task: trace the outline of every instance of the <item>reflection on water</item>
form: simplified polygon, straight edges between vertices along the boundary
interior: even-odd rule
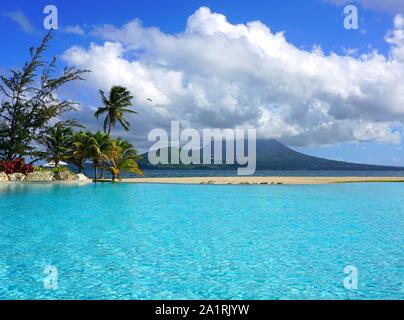
[[[59,188],[83,186],[89,183],[75,182],[65,182],[67,183],[61,182],[13,182],[9,183],[5,182],[0,182],[0,193],[23,193],[30,189],[39,192],[45,192],[55,188]]]

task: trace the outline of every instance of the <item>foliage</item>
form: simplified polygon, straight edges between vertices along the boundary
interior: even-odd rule
[[[127,141],[119,138],[114,140],[110,137],[111,130],[118,122],[127,132],[131,125],[125,118],[125,114],[138,114],[131,109],[133,97],[125,87],[113,85],[107,97],[101,89],[100,94],[104,105],[95,112],[96,119],[105,114],[105,118],[103,128],[104,132],[98,131],[94,133],[81,131],[75,132],[73,127],[81,127],[75,120],[60,121],[55,124],[55,119],[62,118],[63,114],[70,111],[76,110],[77,103],[70,100],[64,100],[57,97],[56,93],[63,85],[76,80],[83,80],[83,74],[90,71],[71,68],[65,68],[60,76],[54,76],[56,69],[56,58],[47,63],[43,58],[52,35],[52,31],[44,37],[38,48],[31,48],[29,61],[25,63],[21,70],[10,70],[10,76],[0,76],[0,169],[8,174],[18,172],[23,173],[49,171],[55,173],[59,172],[70,171],[68,167],[60,167],[59,163],[63,160],[73,164],[82,172],[86,161],[91,161],[94,167],[96,182],[98,178],[98,168],[102,167],[101,178],[108,164],[114,177],[120,178],[121,171],[130,172],[143,175],[137,163],[140,158],[131,144]],[[32,163],[41,159],[46,159],[55,163],[55,168],[50,170],[40,167],[33,167]],[[24,157],[31,159],[31,164],[25,164]]]
[[[55,174],[55,173],[62,172],[71,172],[70,168],[65,166],[61,166],[48,169],[40,166],[37,166],[33,168],[34,173],[35,172],[51,172]]]
[[[120,138],[112,139],[109,134],[99,131],[95,133],[79,131],[73,134],[71,144],[71,148],[66,159],[74,164],[79,168],[80,172],[83,168],[86,160],[90,160],[94,166],[96,181],[99,178],[98,171],[99,166],[104,170],[107,164],[109,164],[109,170],[114,178],[120,178],[120,174],[121,170],[128,173],[132,172],[143,176],[143,174],[136,161],[141,158],[131,144],[126,140]],[[103,173],[101,173],[101,178],[103,178]]]
[[[99,131],[98,130],[95,134],[88,132],[87,134],[89,138],[88,139],[86,148],[86,152],[88,159],[92,161],[94,168],[95,177],[95,181],[97,182],[98,176],[98,167],[109,160],[108,156],[106,153],[109,148],[110,148],[111,144],[111,140],[109,134]]]
[[[110,167],[109,169],[114,182],[116,178],[120,179],[121,170],[127,173],[133,173],[144,176],[138,165],[137,161],[141,158],[133,147],[128,141],[117,138],[119,139],[113,140],[108,154],[110,161]]]
[[[36,172],[48,172],[49,170],[44,168],[40,166],[37,166],[33,168],[33,171]]]
[[[66,122],[59,122],[52,127],[47,127],[43,134],[36,140],[45,147],[44,155],[48,161],[52,161],[55,163],[55,167],[58,167],[59,162],[66,159],[67,152],[71,148],[73,132],[71,127],[67,126]],[[71,121],[69,124],[72,125]]]
[[[38,152],[34,143],[42,134],[48,125],[49,121],[69,111],[75,110],[77,103],[69,100],[60,100],[54,93],[67,83],[77,80],[83,80],[82,76],[88,70],[78,70],[74,68],[65,68],[61,76],[53,77],[56,67],[56,59],[54,58],[49,62],[43,61],[43,55],[46,50],[52,35],[51,32],[44,37],[39,47],[30,49],[30,59],[21,70],[11,70],[9,76],[0,76],[0,96],[2,99],[0,102],[0,159],[8,161],[25,156],[36,157],[42,156]]]
[[[67,161],[75,165],[79,169],[79,173],[82,173],[84,166],[85,161],[89,158],[88,151],[88,144],[90,137],[86,132],[80,131],[74,133],[71,138],[71,145],[70,149],[66,152],[66,161]]]
[[[9,161],[1,161],[0,164],[0,171],[4,172],[7,174],[19,173],[26,174],[32,172],[33,172],[34,168],[31,164],[25,164],[25,163],[24,159],[20,158]]]
[[[130,93],[125,87],[119,86],[113,86],[109,93],[109,97],[107,98],[102,90],[99,91],[103,102],[104,106],[99,108],[95,113],[94,116],[98,119],[101,115],[106,114],[103,127],[104,127],[104,131],[111,135],[111,128],[116,126],[116,123],[119,122],[125,131],[129,131],[130,123],[124,119],[124,114],[127,113],[137,114],[137,112],[128,108],[133,105],[132,101],[133,97]]]
[[[71,172],[70,168],[69,168],[65,166],[60,166],[58,167],[52,168],[50,171],[55,174],[59,172]]]

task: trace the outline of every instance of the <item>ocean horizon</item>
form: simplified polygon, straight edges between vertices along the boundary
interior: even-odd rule
[[[347,176],[352,177],[404,177],[404,170],[354,170],[257,170],[253,176],[260,177],[330,177],[343,177]],[[230,177],[237,176],[237,170],[211,170],[208,169],[204,170],[143,170],[144,174],[144,177],[148,178],[191,177]],[[94,169],[90,166],[86,166],[84,171],[85,175],[91,178],[94,178]],[[122,178],[142,178],[138,175],[134,174],[127,174],[123,172],[122,174]],[[105,172],[105,178],[111,179],[111,174],[108,172]],[[76,173],[78,172],[77,168],[70,166],[71,170]]]

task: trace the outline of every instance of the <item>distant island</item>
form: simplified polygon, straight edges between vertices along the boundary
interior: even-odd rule
[[[352,163],[341,161],[331,160],[307,155],[296,151],[288,147],[276,140],[271,139],[269,140],[257,140],[257,170],[331,170],[386,171],[403,171],[403,167],[388,166]],[[239,165],[212,165],[195,164],[187,165],[182,164],[176,165],[154,165],[149,162],[148,153],[144,153],[141,160],[138,161],[140,168],[147,170],[229,170],[236,169]],[[225,155],[225,148],[223,145],[223,155]]]

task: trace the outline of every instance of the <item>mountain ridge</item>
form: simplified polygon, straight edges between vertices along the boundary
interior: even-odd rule
[[[404,167],[354,163],[327,159],[308,155],[294,150],[274,139],[267,140],[257,140],[256,151],[257,149],[256,166],[256,170],[344,170],[348,171],[353,170],[363,171],[367,170],[372,171],[397,171],[404,170]],[[228,165],[224,164],[220,165],[209,164],[209,165],[198,164],[184,165],[186,164],[174,165],[152,165],[148,159],[148,153],[144,153],[139,163],[140,167],[144,169],[165,170],[183,170],[200,169],[212,170],[235,169],[241,167],[237,164],[233,165]],[[222,148],[223,160],[226,156],[225,146],[223,143]],[[201,159],[202,161],[203,150],[201,148]],[[171,148],[168,147],[169,154],[171,154]],[[246,151],[247,144],[244,145]]]

